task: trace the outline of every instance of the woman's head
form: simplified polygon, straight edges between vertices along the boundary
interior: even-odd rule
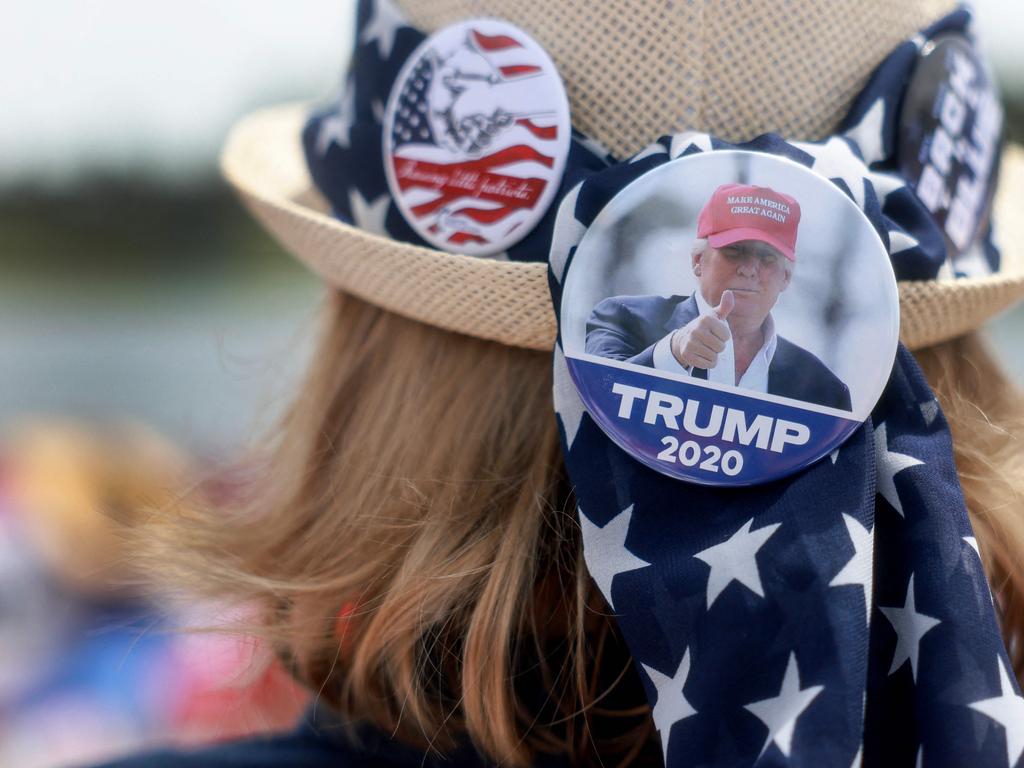
[[[515,340],[518,325],[540,328],[521,349],[425,326],[343,294],[332,295],[314,363],[258,472],[251,504],[228,515],[213,511],[161,518],[148,539],[196,590],[262,607],[261,632],[298,677],[348,719],[371,722],[414,744],[444,748],[465,733],[488,755],[507,764],[527,765],[536,749],[567,752],[584,764],[609,733],[624,734],[623,744],[599,749],[605,763],[653,741],[649,710],[613,627],[583,562],[578,520],[560,450],[552,399],[550,305],[522,300],[543,272],[542,265],[451,257],[331,221],[295,197],[276,203],[270,185],[241,185],[248,200],[281,239],[333,281],[400,311],[488,338]],[[533,0],[402,0],[415,35],[470,16],[500,16],[525,27],[553,57],[570,95],[574,126],[623,159],[664,133],[691,127],[740,141],[770,129],[794,139],[815,139],[832,132],[875,66],[898,44],[953,7],[949,0],[796,5],[781,19],[770,4],[613,2],[601,5]],[[1024,550],[1024,534],[1012,513],[1022,491],[1011,481],[1021,455],[1007,435],[1022,420],[1022,406],[977,339],[966,337],[920,353],[948,415],[982,552],[993,564],[1010,634],[1021,633],[1014,564]],[[249,163],[274,176],[262,142],[238,143],[225,166],[233,178]],[[377,123],[361,80],[352,99],[364,102],[361,129]],[[363,190],[354,183],[330,202],[339,209]],[[625,725],[590,728],[601,708]],[[992,419],[971,404],[986,388]],[[307,181],[288,177],[290,195]],[[394,39],[376,45],[377,52],[393,49]],[[497,312],[496,296],[513,297]],[[350,158],[338,150],[320,160]],[[328,168],[346,178],[349,166]],[[381,5],[362,5],[363,17]]]
[[[368,721],[416,745],[444,750],[466,732],[483,751],[510,764],[528,764],[533,750],[570,751],[582,762],[594,750],[592,718],[614,713],[622,743],[600,748],[604,758],[642,746],[651,730],[642,694],[615,680],[633,674],[608,619],[610,611],[591,585],[582,557],[577,521],[559,450],[548,356],[440,331],[336,293],[331,297],[313,364],[257,473],[248,505],[238,510],[201,509],[157,516],[142,534],[151,560],[193,591],[259,607],[263,618],[256,627],[313,693],[354,721]],[[1012,436],[1024,425],[1024,406],[977,338],[966,336],[917,355],[950,420],[963,487],[1009,635],[1024,634],[1020,562],[1024,555],[1024,523],[1016,513],[1024,495],[1024,455]]]

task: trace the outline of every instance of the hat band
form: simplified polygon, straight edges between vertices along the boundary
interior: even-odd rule
[[[834,135],[818,142],[792,142],[814,157],[794,158],[835,181],[860,205],[863,197],[860,178],[871,182],[888,222],[881,239],[888,246],[897,280],[932,280],[938,277],[989,275],[999,271],[1000,257],[988,224],[962,254],[949,254],[943,232],[920,197],[901,175],[897,154],[899,139],[899,110],[918,55],[926,42],[951,35],[968,35],[972,15],[963,8],[943,18],[897,48],[879,66]],[[384,167],[383,138],[384,107],[405,63],[427,35],[404,22],[388,0],[360,0],[358,5],[356,42],[344,88],[333,105],[312,115],[303,131],[303,144],[311,176],[338,219],[369,232],[401,242],[432,248],[405,219],[389,188]],[[530,233],[495,258],[524,262],[544,262],[549,256],[556,205],[578,182],[617,163],[598,143],[574,129],[563,176],[553,204]],[[670,140],[684,141],[687,133]],[[382,23],[389,33],[381,34]]]

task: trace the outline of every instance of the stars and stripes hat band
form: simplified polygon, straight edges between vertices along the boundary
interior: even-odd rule
[[[586,407],[573,384],[559,337],[554,356],[554,390],[563,454],[576,495],[587,566],[615,615],[644,680],[667,766],[1016,766],[1024,750],[1024,702],[1013,676],[954,465],[949,427],[913,356],[902,346],[882,397],[865,423],[833,454],[787,478],[752,487],[714,488],[683,483],[649,468],[612,442]],[[821,147],[769,137],[736,146],[701,133],[660,141],[621,168],[612,168],[577,185],[563,201],[556,222],[549,276],[554,306],[559,307],[580,241],[616,193],[644,174],[678,156],[740,149],[783,156],[812,166]],[[860,203],[881,237],[896,226],[870,185]]]

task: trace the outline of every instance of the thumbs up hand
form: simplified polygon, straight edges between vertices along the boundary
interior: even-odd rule
[[[670,344],[672,354],[681,365],[704,369],[713,369],[717,364],[718,356],[732,336],[726,320],[735,306],[735,297],[731,290],[726,290],[722,294],[719,304],[709,315],[700,315],[673,333]]]
[[[733,291],[727,289],[722,292],[719,304],[713,311],[716,316],[722,321],[726,321],[729,315],[732,311],[735,305],[735,297]]]

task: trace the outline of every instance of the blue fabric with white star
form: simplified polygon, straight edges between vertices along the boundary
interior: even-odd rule
[[[1024,702],[1013,677],[959,485],[947,422],[911,354],[901,346],[889,384],[870,418],[837,452],[790,478],[751,488],[722,489],[683,484],[643,466],[609,440],[586,410],[569,376],[559,338],[554,364],[555,401],[566,464],[576,491],[587,566],[615,614],[645,682],[668,766],[1014,766],[1024,751]],[[656,166],[698,152],[738,149],[782,155],[828,177],[862,209],[890,250],[897,273],[933,276],[945,258],[943,242],[923,207],[895,176],[867,167],[859,144],[847,134],[812,144],[766,135],[744,144],[730,144],[703,133],[664,137],[628,161],[588,178],[568,193],[560,205],[550,259],[549,281],[556,309],[578,245],[593,221],[617,192]]]
[[[940,409],[910,353],[901,348],[890,383],[869,421],[836,453],[793,478],[753,488],[721,489],[684,485],[642,466],[611,443],[577,401],[566,371],[556,365],[556,399],[566,461],[576,490],[587,565],[611,606],[645,682],[669,766],[1014,766],[1024,750],[1024,704],[1011,671],[953,464],[950,435]]]
[[[643,467],[609,441],[584,409],[567,372],[559,341],[554,362],[555,402],[566,464],[577,492],[587,567],[616,614],[645,682],[669,766],[1017,766],[1024,751],[1024,703],[1009,665],[958,482],[947,422],[909,352],[901,349],[888,387],[871,417],[840,450],[793,477],[753,488],[717,489],[683,484]],[[835,136],[821,143],[791,142],[770,134],[736,146],[699,133],[668,137],[621,164],[585,137],[575,133],[556,204],[531,234],[507,251],[509,260],[550,261],[550,282],[556,308],[574,249],[586,227],[619,189],[660,163],[686,154],[736,148],[784,155],[829,178],[864,210],[888,248],[898,279],[934,279],[947,262],[942,233],[895,169],[897,105],[922,42],[941,32],[967,32],[971,17],[961,10],[895,50],[878,68]],[[407,224],[389,194],[382,161],[383,106],[403,64],[425,36],[406,22],[387,0],[358,0],[356,49],[338,102],[310,117],[302,136],[312,177],[341,220],[393,239],[427,246]],[[998,256],[986,240],[990,265],[998,266]]]

